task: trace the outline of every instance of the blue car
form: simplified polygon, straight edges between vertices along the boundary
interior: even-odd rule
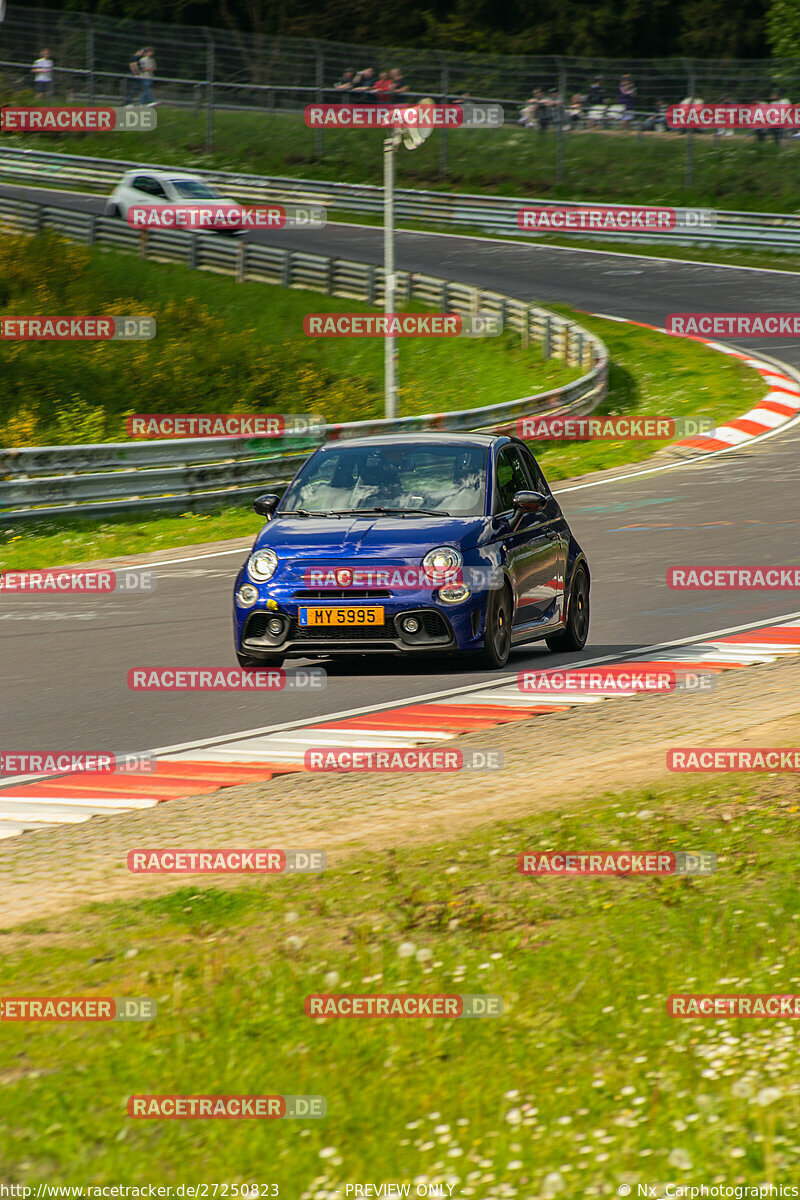
[[[512,647],[544,639],[551,651],[580,651],[588,637],[590,576],[587,561],[529,448],[520,440],[506,436],[471,434],[408,434],[326,443],[305,461],[283,495],[261,495],[253,509],[267,519],[237,577],[234,596],[235,645],[241,667],[279,666],[285,658],[383,652],[417,655],[447,652],[476,655],[489,669],[505,666]]]

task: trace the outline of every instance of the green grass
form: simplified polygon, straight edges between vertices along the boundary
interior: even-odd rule
[[[412,154],[401,154],[398,165],[398,186],[538,197],[615,201],[767,211],[796,211],[800,202],[797,180],[800,139],[785,140],[780,146],[741,136],[714,140],[710,134],[694,136],[692,183],[684,181],[688,138],[677,134],[644,134],[577,132],[566,136],[563,182],[556,182],[556,137],[509,124],[501,130],[461,130],[448,133],[448,170],[444,179],[440,173],[441,136],[437,133]],[[271,175],[380,184],[382,131],[325,131],[322,157],[315,155],[315,131],[308,129],[299,114],[216,113],[214,152],[205,152],[205,116],[163,106],[158,111],[158,128],[149,133],[7,135],[8,146],[133,161]],[[58,171],[48,176],[57,187]]]
[[[701,344],[578,314],[571,314],[603,339],[610,352],[609,396],[598,411],[605,413],[633,413],[678,416],[701,414],[719,421],[743,413],[764,394],[764,386],[755,372],[738,361],[708,349]],[[165,549],[233,537],[254,537],[261,524],[248,505],[236,504],[211,514],[153,517],[131,516],[110,521],[63,520],[0,528],[0,568],[20,569]],[[564,443],[532,444],[551,483],[590,471],[643,461],[664,443],[630,442]],[[496,396],[510,399],[525,393],[499,383]],[[403,376],[406,348],[401,348],[401,380]],[[563,307],[558,310],[567,315],[571,311]]]
[[[383,417],[383,339],[307,338],[302,320],[309,311],[375,311],[363,303],[253,282],[241,283],[214,273],[140,260],[134,256],[74,246],[48,234],[36,238],[6,237],[0,245],[0,304],[8,314],[78,313],[155,316],[158,330],[153,340],[127,343],[1,342],[0,444],[12,446],[126,440],[124,417],[132,412],[315,413],[333,422]],[[497,338],[403,339],[399,352],[398,416],[498,403],[567,383],[581,373],[557,360],[545,361],[537,345],[523,351],[518,334],[508,332]]]
[[[798,783],[786,776],[744,781],[727,777],[602,796],[584,807],[491,825],[441,844],[353,858],[319,878],[277,877],[228,889],[199,882],[140,903],[104,903],[2,934],[2,995],[150,996],[158,1001],[158,1019],[146,1024],[4,1024],[4,1111],[0,1123],[0,1178],[5,1182],[275,1182],[283,1195],[324,1198],[351,1181],[450,1180],[458,1196],[499,1197],[503,1180],[526,1196],[552,1195],[560,1177],[564,1196],[615,1194],[618,1185],[693,1178],[738,1183],[792,1178],[800,1166],[794,1029],[784,1021],[673,1020],[664,1011],[669,993],[800,992],[796,847],[798,824]],[[697,879],[530,879],[516,874],[516,855],[532,849],[702,849],[718,854],[717,874]],[[127,1095],[145,1093],[318,1093],[328,1098],[324,1121],[248,1122],[133,1121],[124,1115]],[[502,995],[506,1011],[499,1020],[315,1021],[303,1015],[304,996],[321,991],[487,993]]]

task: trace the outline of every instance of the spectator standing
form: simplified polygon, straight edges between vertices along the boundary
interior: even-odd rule
[[[150,46],[145,48],[144,52],[139,61],[139,69],[141,76],[142,98],[141,103],[154,107],[156,103],[153,92],[153,79],[156,69],[156,61],[154,55],[154,48]]]
[[[344,70],[339,80],[333,86],[335,91],[343,92],[352,91],[354,84],[354,69],[350,68]]]
[[[374,85],[374,91],[378,98],[384,98],[390,93],[394,92],[394,83],[388,72],[382,71]]]
[[[143,82],[140,66],[141,60],[145,54],[145,48],[137,50],[133,53],[129,62],[129,74],[124,103],[128,105],[141,101]]]
[[[597,75],[589,86],[586,98],[587,106],[591,107],[605,105],[606,99],[604,80],[603,75]]]
[[[354,83],[354,91],[361,93],[363,100],[368,102],[374,99],[374,88],[376,80],[375,70],[370,66],[361,70],[356,77]]]
[[[36,95],[46,97],[52,94],[53,88],[53,78],[54,64],[48,48],[43,48],[39,57],[34,61],[32,68],[34,79],[34,89]]]
[[[393,91],[396,93],[406,93],[408,89],[403,76],[402,72],[400,68],[391,68],[390,75],[393,85]]]
[[[620,80],[617,96],[617,102],[625,108],[622,117],[623,122],[628,122],[634,119],[634,112],[637,90],[630,74],[624,74]]]

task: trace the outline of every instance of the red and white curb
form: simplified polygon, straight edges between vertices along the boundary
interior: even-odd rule
[[[519,691],[516,674],[478,687],[468,686],[386,706],[340,714],[262,731],[251,731],[197,745],[158,750],[156,770],[151,775],[113,775],[79,773],[21,783],[12,779],[0,785],[0,839],[30,830],[86,822],[90,817],[148,808],[173,799],[202,795],[229,787],[270,780],[276,776],[304,771],[304,755],[308,749],[411,748],[452,741],[461,734],[568,711],[576,706],[629,698],[637,693],[622,694],[616,689],[586,692]],[[690,670],[713,674],[771,662],[800,653],[800,613],[788,620],[761,626],[747,626],[711,634],[696,641],[686,640],[644,649],[638,654],[590,660],[570,668],[571,673],[587,672],[600,662],[607,666],[635,665]]]
[[[796,418],[800,413],[800,382],[773,362],[752,353],[746,353],[719,342],[692,335],[667,334],[666,328],[599,313],[590,313],[591,316],[648,329],[671,337],[680,336],[700,343],[714,350],[739,359],[759,373],[768,391],[759,403],[742,415],[718,427],[713,436],[700,436],[677,441],[669,448],[680,453],[680,449],[709,452],[732,449],[772,432]]]

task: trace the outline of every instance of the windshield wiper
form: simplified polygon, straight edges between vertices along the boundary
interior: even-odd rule
[[[419,514],[451,517],[449,512],[419,508],[383,507],[366,508],[343,510],[331,510],[330,515],[368,515],[372,514],[389,515],[400,515]]]
[[[313,515],[326,515],[322,513],[313,513],[308,510],[303,508],[292,510],[278,510],[275,515],[277,516],[282,515],[298,515],[302,517],[309,517]]]

